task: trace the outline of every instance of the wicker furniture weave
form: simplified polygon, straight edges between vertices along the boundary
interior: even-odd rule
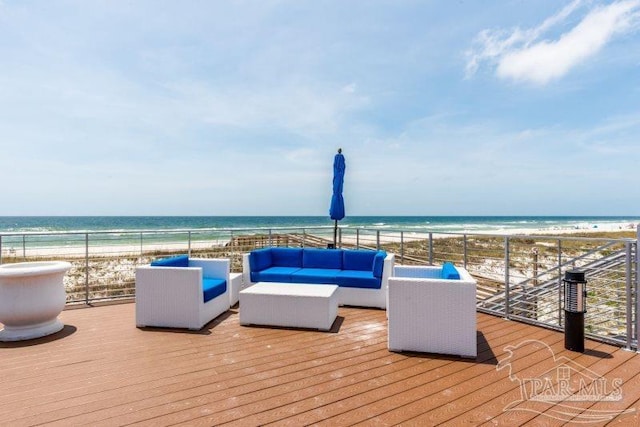
[[[230,299],[230,305],[233,306],[239,301],[239,293],[243,286],[243,273],[230,273],[228,285],[228,291]]]
[[[230,263],[228,259],[207,259],[189,258],[189,267],[169,267],[141,266],[136,269],[136,326],[141,327],[151,326],[158,327],[186,328],[194,330],[200,329],[209,322],[230,308],[230,298],[229,294],[230,282]],[[206,302],[203,298],[203,277],[225,278],[227,285],[226,292]]]
[[[239,292],[240,294],[240,302],[239,321],[241,325],[262,325],[330,330],[337,316],[338,306],[338,285],[299,284],[268,282],[259,282]]]
[[[440,279],[441,268],[428,266],[399,266],[394,267],[394,275],[389,279],[388,324],[388,348],[392,351],[412,351],[458,355],[473,358],[477,357],[476,302],[476,282],[465,269],[456,267],[460,275],[460,280]]]

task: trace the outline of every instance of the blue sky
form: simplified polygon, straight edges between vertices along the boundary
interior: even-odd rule
[[[342,146],[346,160],[345,199],[347,215],[640,215],[640,0],[602,1],[515,0],[511,1],[314,0],[196,1],[0,1],[0,170],[4,181],[0,215],[326,215],[329,209],[333,155]]]

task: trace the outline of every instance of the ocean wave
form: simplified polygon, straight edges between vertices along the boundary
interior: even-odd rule
[[[7,232],[16,233],[46,233],[54,232],[59,231],[53,228],[47,227],[9,227],[11,228],[7,228]]]
[[[47,234],[58,235],[64,234],[81,236],[86,233],[92,233],[97,235],[111,233],[111,239],[135,239],[136,233],[144,233],[143,238],[153,238],[153,233],[177,234],[187,232],[200,236],[219,233],[265,233],[271,231],[278,234],[284,230],[319,229],[331,229],[335,225],[327,216],[297,217],[266,217],[63,217],[0,217],[0,234],[8,233],[19,236],[23,233],[27,235]],[[339,227],[344,229],[403,230],[415,232],[453,233],[468,232],[490,232],[520,230],[524,232],[532,230],[571,229],[591,229],[595,226],[600,229],[616,224],[635,224],[640,222],[640,217],[525,217],[487,217],[465,216],[438,217],[394,216],[377,216],[373,217],[352,216],[339,222]],[[96,239],[94,235],[89,239]],[[13,235],[6,238],[13,239]]]

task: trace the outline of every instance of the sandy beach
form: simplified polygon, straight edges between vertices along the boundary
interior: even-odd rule
[[[470,231],[456,233],[400,231],[382,229],[378,231],[370,229],[358,231],[352,228],[342,229],[340,243],[352,245],[359,244],[363,246],[376,246],[379,237],[380,244],[407,242],[412,242],[431,238],[440,239],[459,236],[463,234],[485,236],[538,236],[542,237],[580,235],[594,235],[599,233],[620,234],[620,238],[629,237],[629,233],[635,233],[639,224],[631,223],[620,223],[590,224],[586,223],[580,226],[561,228],[524,228],[487,232]],[[219,239],[208,241],[183,241],[156,243],[146,242],[142,245],[138,244],[89,244],[89,257],[100,257],[134,255],[169,252],[186,253],[191,249],[193,251],[210,250],[217,250],[229,244],[230,240]],[[79,245],[52,245],[39,247],[31,245],[25,247],[2,245],[2,258],[60,257],[77,258],[86,256],[86,249],[85,244]],[[316,237],[330,241],[330,237],[323,235]]]
[[[380,230],[380,243],[395,243],[429,239],[430,237],[434,239],[440,239],[454,237],[464,234],[470,235],[491,236],[536,236],[545,237],[579,235],[595,235],[600,233],[615,234],[619,234],[619,238],[629,237],[629,233],[636,233],[640,224],[624,222],[618,223],[594,224],[586,223],[582,225],[574,227],[532,228],[520,228],[487,232],[477,231],[462,231],[454,233],[432,232],[421,232],[405,231],[401,233],[384,230]],[[355,234],[343,235],[341,241],[345,243],[355,244],[358,239],[361,244],[365,242],[375,242],[377,237],[373,232],[356,237]]]
[[[537,247],[540,251],[540,256],[537,260],[541,270],[553,267],[557,261],[556,238],[566,239],[561,246],[566,254],[577,253],[585,247],[596,247],[602,245],[602,239],[636,239],[638,224],[626,223],[606,223],[560,228],[524,228],[485,232],[452,233],[428,232],[409,230],[404,231],[385,229],[361,229],[347,228],[341,229],[340,244],[351,247],[372,248],[381,247],[389,252],[396,252],[396,263],[423,263],[431,261],[436,264],[448,259],[461,264],[463,258],[462,235],[465,234],[470,243],[469,248],[472,266],[470,271],[477,276],[499,282],[504,278],[504,250],[501,236],[526,236],[530,242],[513,241],[511,249],[511,261],[519,265],[512,273],[523,280],[532,274],[532,248]],[[2,263],[52,259],[69,261],[75,266],[64,279],[71,301],[82,300],[87,291],[87,282],[93,298],[108,298],[134,294],[136,266],[150,262],[155,258],[191,252],[193,257],[223,257],[232,259],[231,269],[235,272],[242,272],[242,260],[240,255],[253,249],[270,245],[324,247],[332,240],[332,233],[313,234],[307,231],[289,230],[285,233],[234,235],[232,239],[218,238],[214,240],[180,241],[155,243],[147,240],[139,244],[124,243],[113,240],[107,245],[104,238],[93,243],[89,240],[88,255],[84,244],[36,246],[31,242],[23,247],[8,247],[5,240],[2,250]],[[431,236],[432,244],[427,244]],[[547,248],[552,252],[546,253]]]

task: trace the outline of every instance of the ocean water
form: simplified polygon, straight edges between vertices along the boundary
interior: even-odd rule
[[[314,216],[78,216],[66,216],[10,217],[0,217],[0,250],[9,254],[28,249],[61,247],[72,248],[84,248],[89,237],[91,247],[108,247],[120,245],[137,246],[144,244],[166,244],[186,241],[188,237],[193,242],[217,242],[221,244],[227,243],[232,229],[234,235],[245,234],[264,234],[268,231],[279,232],[299,231],[304,228],[309,233],[332,235],[334,222],[328,217]],[[376,230],[389,233],[403,231],[411,234],[442,233],[534,234],[538,232],[596,229],[601,230],[634,229],[640,221],[640,217],[625,217],[507,216],[351,216],[339,221],[339,226],[346,232],[357,229]],[[168,234],[166,230],[183,230]]]
[[[18,217],[0,216],[0,234],[15,233],[37,233],[103,231],[121,232],[147,230],[197,230],[202,229],[221,230],[332,227],[334,222],[327,216],[83,216],[32,216]],[[351,216],[339,222],[340,227],[411,231],[415,232],[492,233],[521,231],[609,228],[613,225],[623,225],[629,228],[640,223],[640,217],[626,216]]]

